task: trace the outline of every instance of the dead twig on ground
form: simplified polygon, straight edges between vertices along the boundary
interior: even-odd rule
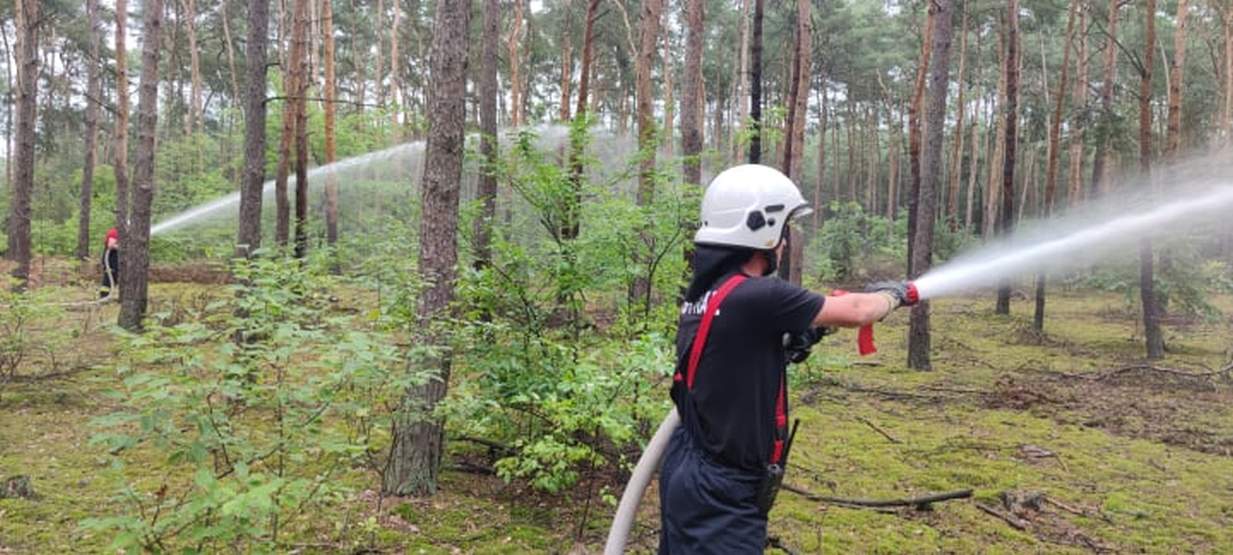
[[[1027,521],[988,505],[978,502],[974,504],[984,512],[1002,520],[1011,526],[1019,530],[1023,531],[1027,529],[1028,525]]]
[[[893,444],[899,444],[902,443],[887,432],[869,420],[861,416],[857,416],[856,419],[865,424]]]
[[[903,499],[872,500],[866,499],[852,499],[820,495],[790,484],[785,483],[782,487],[786,490],[799,495],[813,501],[851,508],[870,508],[875,509],[897,507],[912,507],[923,510],[928,508],[931,504],[950,500],[970,498],[973,490],[968,489]]]

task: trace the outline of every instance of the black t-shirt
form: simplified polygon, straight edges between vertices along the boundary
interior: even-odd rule
[[[727,295],[712,322],[696,373],[692,393],[684,395],[686,387],[682,381],[674,385],[672,395],[685,425],[702,448],[721,463],[750,471],[763,472],[771,456],[775,436],[775,405],[787,364],[782,335],[806,331],[823,306],[824,297],[774,277],[749,277]],[[683,304],[676,339],[678,370],[684,377],[692,343],[706,308],[706,303],[732,274],[719,278],[697,302]]]

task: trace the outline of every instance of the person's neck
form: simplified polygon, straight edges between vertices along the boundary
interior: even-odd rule
[[[767,262],[764,255],[760,253],[754,255],[741,266],[741,271],[745,274],[751,276],[763,276],[767,268]]]

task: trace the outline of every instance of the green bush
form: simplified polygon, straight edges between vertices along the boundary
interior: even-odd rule
[[[336,284],[320,258],[304,263],[272,257],[236,262],[234,290],[185,323],[161,326],[159,314],[143,335],[124,335],[123,363],[116,369],[120,384],[111,394],[122,408],[93,422],[98,429],[91,442],[106,446],[120,472],[134,464],[142,467],[117,494],[124,513],[82,520],[82,527],[112,536],[112,550],[128,551],[279,551],[280,530],[287,530],[349,489],[339,477],[353,469],[379,466],[393,412],[407,389],[425,382],[427,375],[409,369],[382,333],[366,328],[354,318],[329,312],[328,293]],[[149,480],[151,464],[163,479]],[[174,478],[191,475],[191,482]]]

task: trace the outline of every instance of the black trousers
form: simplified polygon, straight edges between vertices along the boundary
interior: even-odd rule
[[[118,289],[119,271],[119,254],[117,249],[106,249],[103,254],[102,261],[102,274],[99,294],[100,298],[105,298],[112,294],[114,289]]]
[[[662,529],[659,554],[729,554],[762,553],[766,543],[767,519],[757,507],[756,494],[762,476],[718,463],[697,447],[683,425],[674,431],[664,459],[660,475],[660,492]]]

